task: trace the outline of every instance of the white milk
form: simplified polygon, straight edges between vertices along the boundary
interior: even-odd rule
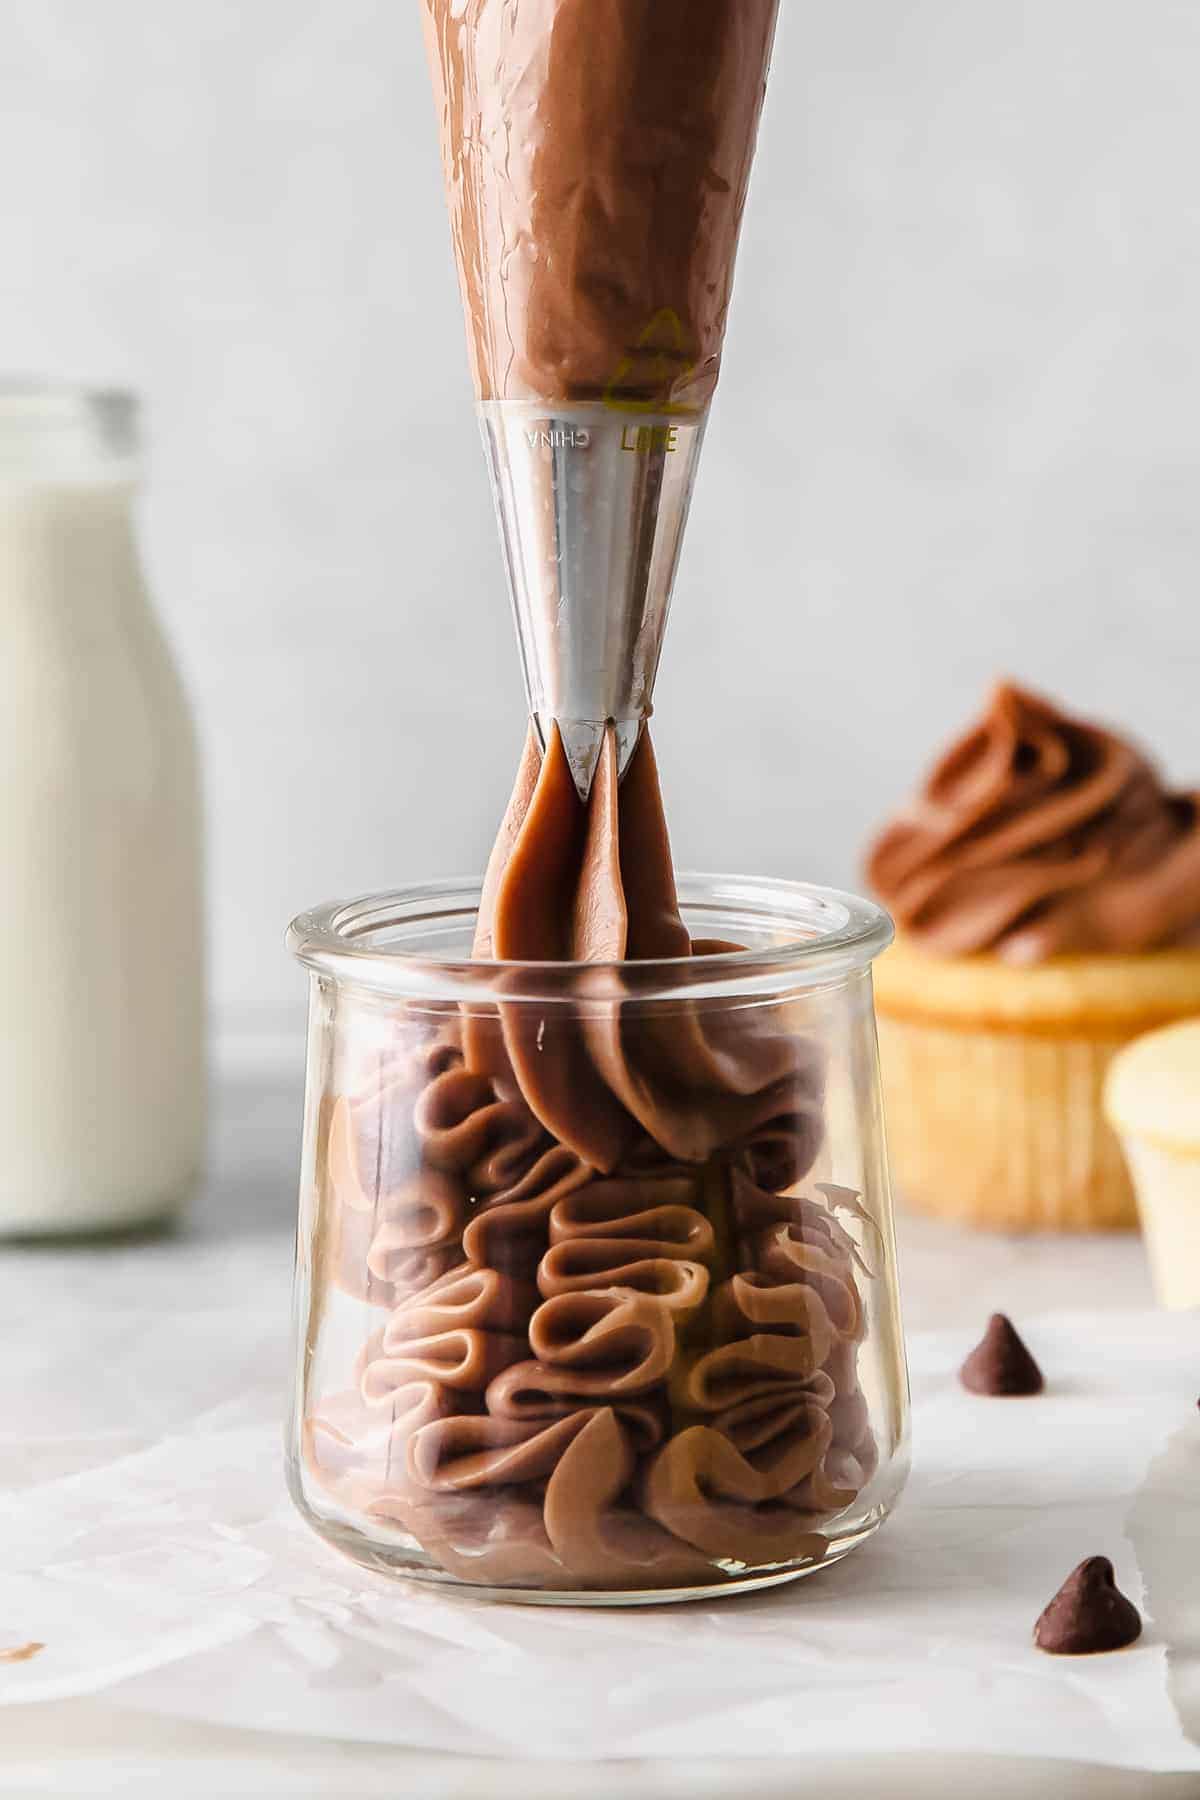
[[[53,389],[0,389],[0,1234],[94,1230],[160,1218],[178,1206],[196,1180],[202,1162],[205,1112],[201,826],[197,755],[187,703],[143,584],[131,522],[133,405],[129,398]]]

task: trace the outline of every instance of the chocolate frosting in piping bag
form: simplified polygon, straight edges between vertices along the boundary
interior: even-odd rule
[[[1074,719],[1032,693],[1004,683],[996,689],[984,718],[939,759],[916,801],[878,838],[867,861],[870,883],[911,936],[937,954],[957,955],[989,950],[1015,963],[1038,963],[1056,954],[1145,950],[1200,941],[1200,794],[1168,792],[1151,762],[1129,742],[1100,726]]]
[[[690,998],[686,980],[642,1004],[636,965],[691,960],[731,945],[693,943],[681,918],[647,714],[703,417],[718,372],[737,238],[775,19],[774,0],[424,0],[456,255],[534,720],[484,882],[474,954],[492,964],[495,1001],[431,1021],[406,1013],[373,1070],[330,1102],[321,1132],[334,1281],[373,1310],[353,1389],[318,1400],[306,1426],[308,1465],[343,1506],[401,1528],[446,1571],[484,1584],[632,1589],[719,1581],[751,1568],[824,1554],[823,1528],[862,1492],[878,1456],[857,1377],[865,1268],[846,1220],[868,1221],[854,1193],[810,1178],[824,1137],[822,1057],[785,1002],[737,1006]],[[530,1004],[527,964],[565,962],[563,1000]]]
[[[422,0],[440,127],[447,196],[477,397],[482,401],[603,402],[694,412],[708,403],[719,371],[735,258],[775,25],[776,0],[445,0]]]

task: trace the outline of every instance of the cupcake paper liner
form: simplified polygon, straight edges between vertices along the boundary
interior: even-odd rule
[[[1077,1231],[1136,1227],[1138,1211],[1119,1142],[1102,1115],[1101,1098],[1107,1069],[1122,1040],[983,1030],[881,1017],[880,1039],[889,1147],[900,1196],[920,1209],[965,1223],[998,1230]]]

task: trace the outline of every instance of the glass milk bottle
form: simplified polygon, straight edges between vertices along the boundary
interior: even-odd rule
[[[205,1109],[201,815],[197,753],[187,701],[143,583],[131,514],[137,474],[136,403],[130,394],[46,386],[0,386],[0,1235],[88,1232],[148,1223],[172,1215],[194,1186],[202,1164]]]

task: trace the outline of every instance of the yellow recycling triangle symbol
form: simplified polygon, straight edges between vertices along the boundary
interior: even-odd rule
[[[620,411],[674,414],[690,414],[695,408],[671,403],[671,392],[690,375],[695,365],[679,314],[669,307],[656,312],[616,368],[605,389],[604,404]]]

